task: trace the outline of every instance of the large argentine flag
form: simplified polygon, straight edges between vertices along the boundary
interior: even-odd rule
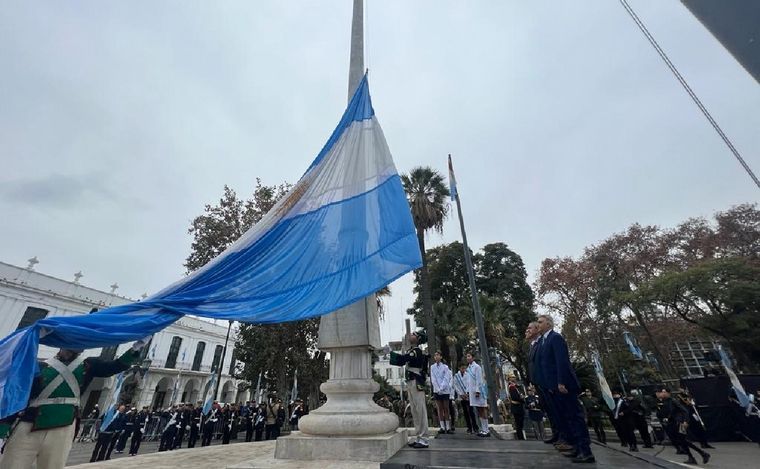
[[[321,151],[295,186],[265,217],[225,251],[202,268],[144,301],[106,309],[94,314],[73,317],[44,319],[0,341],[0,419],[25,408],[37,366],[36,356],[39,343],[57,347],[87,348],[108,346],[144,337],[164,328],[185,314],[256,323],[272,323],[298,320],[326,314],[365,297],[421,265],[420,251],[407,201],[382,131],[373,112],[366,75],[357,89],[337,127]]]

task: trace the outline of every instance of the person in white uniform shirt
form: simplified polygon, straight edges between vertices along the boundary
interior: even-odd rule
[[[480,426],[480,430],[477,436],[484,437],[490,437],[490,432],[488,426],[488,422],[487,411],[488,407],[486,399],[486,388],[481,367],[475,360],[472,353],[467,353],[466,358],[468,363],[466,385],[469,396],[469,402],[471,407],[476,408]]]
[[[449,402],[452,391],[452,373],[449,367],[442,362],[442,355],[440,351],[435,351],[434,358],[435,363],[431,367],[431,380],[433,391],[433,399],[436,405],[440,426],[438,434],[450,433],[454,433],[451,421],[449,409]]]

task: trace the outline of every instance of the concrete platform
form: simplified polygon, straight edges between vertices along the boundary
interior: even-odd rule
[[[574,464],[551,446],[538,441],[501,440],[496,438],[482,438],[466,435],[442,435],[432,441],[429,449],[419,449],[403,448],[391,458],[380,465],[380,469],[407,469],[411,467],[418,469],[462,469],[476,468],[487,469],[518,468],[555,469],[559,468],[600,467],[620,469],[643,469],[652,468],[673,469],[683,467],[665,460],[647,455],[637,456],[600,445],[593,445],[592,449],[596,459],[596,464],[588,464],[582,465]]]
[[[398,429],[395,433],[377,436],[353,437],[327,437],[308,435],[298,432],[293,432],[289,436],[278,438],[275,450],[275,458],[279,459],[312,461],[321,460],[370,461],[382,462],[388,459],[407,443],[406,429]]]

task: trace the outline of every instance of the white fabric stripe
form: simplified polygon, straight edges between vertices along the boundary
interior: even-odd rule
[[[328,204],[339,202],[359,195],[375,188],[397,173],[393,160],[382,130],[374,115],[371,119],[353,122],[344,132],[318,165],[313,168],[251,229],[245,233],[222,254],[198,270],[154,295],[161,296],[186,283],[196,276],[211,268],[232,253],[241,251],[251,245],[286,217],[290,219],[301,214],[308,213]]]

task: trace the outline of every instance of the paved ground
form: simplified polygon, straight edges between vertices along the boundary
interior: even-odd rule
[[[372,462],[320,461],[287,461],[274,459],[274,442],[256,442],[225,445],[216,445],[206,448],[183,449],[171,452],[157,453],[156,443],[145,443],[141,448],[141,454],[136,457],[113,455],[113,460],[105,463],[81,464],[88,461],[93,447],[91,443],[75,444],[69,460],[69,465],[76,465],[77,469],[108,468],[141,469],[166,469],[170,468],[195,469],[209,468],[222,469],[379,469],[382,465]],[[382,466],[389,469],[413,467],[480,468],[497,468],[508,467],[552,469],[563,467],[578,467],[541,442],[533,441],[520,442],[511,440],[482,439],[461,434],[453,438],[447,435],[433,441],[429,450],[403,449]],[[659,446],[652,450],[643,448],[639,453],[631,454],[617,443],[610,443],[609,448],[595,443],[593,447],[598,464],[585,467],[610,467],[615,469],[693,467],[684,465],[685,456],[676,455],[673,448]],[[749,443],[714,443],[717,449],[709,450],[713,457],[705,467],[717,469],[747,469],[760,466],[760,446]]]

